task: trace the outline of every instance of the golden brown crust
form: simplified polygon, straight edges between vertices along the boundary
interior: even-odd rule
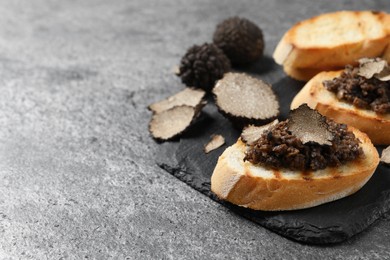
[[[304,81],[306,82],[322,71],[326,71],[339,70],[344,68],[344,66],[341,67],[325,68],[320,69],[316,68],[298,68],[287,66],[283,66],[283,69],[286,74],[292,78],[300,81]],[[388,46],[384,52],[380,56],[389,63],[390,63],[390,45],[388,45]]]
[[[382,56],[382,58],[388,62],[390,65],[390,44],[389,44]],[[390,24],[390,21],[389,22]]]
[[[318,69],[313,69],[307,68],[309,69],[303,69],[295,68],[287,66],[284,66],[283,69],[286,74],[292,78],[301,81],[307,81],[309,80],[319,73],[323,71],[324,70]]]
[[[322,114],[333,119],[334,120],[339,123],[344,123],[350,126],[357,128],[366,133],[374,144],[390,145],[390,114],[381,115],[369,110],[360,109],[348,103],[338,100],[335,94],[325,89],[322,83],[325,80],[332,79],[340,75],[342,71],[331,71],[329,72],[322,72],[318,74],[308,82],[296,96],[292,102],[291,109],[296,109],[300,104],[306,103],[312,108],[317,109]]]
[[[247,162],[241,162],[241,169],[234,160],[240,161],[239,154],[245,152],[245,145],[240,141],[226,150],[220,157],[211,179],[211,189],[220,198],[228,201],[234,204],[258,210],[270,211],[299,209],[311,207],[342,198],[354,193],[362,187],[372,175],[376,168],[379,162],[379,157],[375,148],[365,134],[356,129],[350,128],[354,133],[362,142],[362,147],[366,156],[364,159],[359,159],[336,168],[329,168],[319,171],[307,173],[297,172],[293,173],[289,173],[285,170],[272,170],[273,176],[266,173],[262,176],[255,172],[260,170],[269,171],[261,166],[255,166]]]
[[[290,44],[294,46],[287,59],[283,62],[283,66],[287,66],[295,68],[307,68],[325,70],[333,70],[342,68],[348,64],[356,65],[359,59],[365,57],[381,57],[389,42],[389,37],[387,36],[382,38],[368,41],[365,45],[361,42],[357,43],[347,43],[331,48],[326,48],[320,47],[307,49],[299,48],[291,43]]]
[[[387,56],[385,51],[390,41],[390,15],[382,12],[360,11],[341,11],[332,13],[320,15],[298,23],[285,33],[275,50],[273,56],[277,63],[283,65],[286,73],[296,79],[306,81],[316,74],[313,70],[318,71],[343,69],[346,64],[356,65],[359,58],[367,57],[376,57]],[[356,34],[362,34],[362,39],[352,39],[354,36],[346,37],[337,30],[329,32],[335,40],[334,42],[321,42],[321,37],[327,37],[320,33],[323,29],[325,31],[328,29],[316,25],[317,20],[327,18],[335,27],[342,17],[347,17],[348,24],[343,25],[344,31],[356,31]],[[376,35],[370,33],[374,31],[365,24],[369,19],[375,26]],[[300,31],[310,31],[314,36],[305,38]]]

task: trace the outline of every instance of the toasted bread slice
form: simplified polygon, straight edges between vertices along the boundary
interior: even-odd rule
[[[302,69],[290,67],[288,66],[284,66],[283,68],[284,72],[292,78],[301,81],[305,81],[305,82],[309,80],[319,73],[323,71],[324,70],[318,69],[313,68],[315,69],[306,68]]]
[[[390,15],[382,12],[362,11],[341,11],[320,15],[298,23],[287,31],[278,44],[273,55],[276,62],[284,66],[286,73],[292,72],[292,77],[301,79],[309,77],[297,76],[296,70],[303,69],[316,69],[321,71],[341,69],[348,64],[357,64],[358,59],[365,57],[381,57],[383,56],[390,41]]]
[[[312,108],[317,110],[322,114],[333,119],[334,120],[339,123],[343,123],[357,128],[366,133],[374,144],[390,144],[390,114],[379,114],[373,111],[364,109],[360,109],[349,103],[341,101],[337,98],[335,94],[325,88],[322,82],[325,80],[330,80],[339,76],[342,72],[342,70],[338,71],[321,72],[309,81],[294,98],[291,104],[291,109],[294,109],[300,106],[301,104],[306,103]]]
[[[284,72],[292,78],[301,81],[308,81],[312,78],[319,73],[323,71],[326,71],[326,69],[308,68],[297,68],[288,66],[284,66],[283,68]],[[382,58],[388,62],[389,65],[390,63],[390,45],[389,45],[383,55]],[[333,69],[330,69],[330,71],[333,70],[343,69],[341,68],[337,68]]]
[[[390,63],[390,42],[384,53],[382,57],[382,58],[388,62],[389,65]]]
[[[315,206],[342,198],[352,194],[359,190],[370,178],[374,172],[379,162],[379,156],[377,151],[371,142],[367,135],[354,128],[349,128],[361,142],[361,146],[365,155],[365,157],[347,163],[341,166],[310,172],[293,171],[284,169],[277,170],[269,169],[259,165],[255,165],[243,160],[245,155],[246,146],[240,139],[233,145],[227,148],[219,158],[211,179],[211,190],[220,198],[237,205],[257,210],[272,211],[301,209]]]

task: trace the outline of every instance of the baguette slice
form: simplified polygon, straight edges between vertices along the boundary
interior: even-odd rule
[[[341,69],[348,64],[356,65],[358,60],[363,57],[383,57],[390,40],[390,15],[383,12],[363,11],[338,11],[340,12],[329,13],[321,15],[299,22],[286,32],[277,46],[273,55],[276,63],[283,65],[287,74],[295,78],[302,80],[308,80],[312,73],[305,76],[299,75],[304,72],[298,70],[316,69],[321,71]]]
[[[319,73],[323,71],[322,69],[310,68],[295,68],[287,66],[284,66],[283,69],[286,74],[292,78],[296,80],[302,81],[306,81],[305,82],[309,80]]]
[[[305,102],[310,107],[319,111],[323,115],[331,118],[337,122],[346,124],[357,128],[366,133],[374,144],[390,145],[390,114],[386,114],[382,115],[370,110],[360,109],[349,103],[341,101],[337,98],[335,94],[327,90],[322,83],[325,80],[330,80],[339,76],[342,72],[342,70],[338,71],[322,72],[318,74],[308,82],[306,84],[294,98],[291,104],[291,109],[295,109]]]
[[[320,72],[328,70],[328,71],[335,70],[343,69],[345,66],[341,68],[327,69],[307,68],[297,68],[286,66],[283,67],[284,72],[292,78],[301,81],[308,81]],[[382,59],[386,60],[390,65],[390,44],[382,56]]]
[[[259,165],[255,165],[243,160],[247,146],[239,139],[236,143],[225,150],[223,154],[219,157],[216,167],[211,178],[211,190],[220,198],[237,205],[257,210],[271,211],[300,209],[312,207],[342,198],[352,194],[359,190],[370,178],[374,172],[379,162],[379,156],[377,151],[367,136],[358,130],[353,128],[349,128],[361,142],[361,146],[365,154],[365,158],[355,160],[343,165],[339,167],[328,168],[312,172],[302,172],[283,169],[277,170],[269,169]]]
[[[390,42],[388,46],[387,47],[387,48],[384,53],[382,57],[382,58],[388,62],[389,65],[390,63]]]
[[[319,73],[323,71],[327,71],[326,69],[306,68],[295,68],[287,66],[284,66],[283,69],[286,74],[292,78],[296,80],[307,82],[308,81],[312,78]],[[382,59],[386,60],[390,65],[390,48],[387,48],[387,50],[382,57]],[[344,67],[342,68],[338,68],[327,70],[329,71],[343,69]]]

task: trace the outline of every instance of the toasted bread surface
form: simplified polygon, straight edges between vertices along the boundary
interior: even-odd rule
[[[291,109],[294,109],[300,106],[301,104],[306,103],[312,108],[317,110],[322,114],[333,119],[334,120],[339,123],[343,123],[357,128],[366,133],[374,144],[390,145],[390,114],[379,114],[371,110],[363,109],[358,108],[351,104],[338,99],[335,94],[327,90],[323,85],[323,81],[332,79],[339,76],[342,71],[321,72],[309,81],[294,98],[291,104]]]
[[[258,165],[254,165],[247,161],[243,160],[246,149],[246,145],[241,140],[225,150],[219,158],[211,179],[211,190],[220,198],[237,205],[257,210],[271,211],[300,209],[311,207],[339,199],[352,194],[357,191],[369,180],[376,168],[379,162],[379,157],[377,151],[365,134],[354,128],[349,128],[354,132],[355,136],[361,140],[361,146],[364,152],[365,157],[347,163],[339,167],[327,168],[322,170],[303,172],[283,169],[275,170]]]
[[[386,49],[383,55],[382,54],[382,58],[388,62],[389,65],[390,63],[390,42]]]
[[[312,73],[303,75],[301,69],[310,70],[319,70],[319,71],[340,69],[349,64],[356,65],[359,59],[365,57],[379,57],[386,56],[386,51],[390,41],[390,15],[382,12],[362,11],[341,11],[337,12],[320,15],[298,23],[285,33],[275,50],[273,56],[276,62],[284,66],[285,72],[294,78],[301,80],[306,80]]]

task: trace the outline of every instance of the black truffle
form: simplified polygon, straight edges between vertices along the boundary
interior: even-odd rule
[[[322,116],[319,112],[310,108],[307,104],[303,104],[296,109],[291,111],[289,116],[288,127],[292,134],[299,138],[303,144],[310,142],[314,142],[320,145],[332,145],[333,133],[329,129],[326,121],[326,117]]]
[[[181,60],[178,76],[181,78],[182,82],[188,86],[190,86],[205,89],[203,90],[209,91],[213,88],[215,83],[218,79],[222,78],[224,73],[230,70],[230,61],[223,52],[223,51],[213,44],[208,44],[206,43],[200,46],[195,45],[188,50]]]
[[[382,81],[389,81],[390,79],[390,69],[388,64],[387,61],[380,58],[363,58],[359,60],[359,64],[358,75],[367,78],[365,79],[370,79],[374,77]]]
[[[225,74],[223,78],[217,82],[213,90],[216,105],[221,113],[229,119],[237,128],[241,128],[249,124],[261,125],[270,122],[278,116],[279,112],[279,102],[270,85],[260,80],[243,73],[232,73],[230,72]]]
[[[180,135],[186,131],[190,127],[194,121],[198,116],[201,110],[201,108],[204,104],[202,103],[199,107],[186,106],[188,105],[177,106],[153,115],[151,120],[149,124],[149,130],[152,135],[156,140],[161,141],[165,141],[170,140]]]
[[[265,130],[269,129],[272,125],[273,126],[280,122],[278,121],[280,120],[276,119],[275,120],[267,124],[260,126],[250,125],[244,128],[241,134],[241,140],[248,145],[251,145],[258,141]]]
[[[261,29],[254,23],[244,18],[233,17],[225,20],[217,25],[213,38],[214,43],[220,48],[221,48],[228,57],[233,65],[241,65],[250,63],[256,61],[263,55],[264,45],[263,35]]]
[[[156,102],[148,106],[148,109],[154,112],[155,113],[159,113],[177,106],[185,105],[195,107],[199,106],[202,102],[206,102],[204,99],[206,93],[203,90],[190,88],[185,88],[185,89],[173,95],[168,97],[162,101]]]

